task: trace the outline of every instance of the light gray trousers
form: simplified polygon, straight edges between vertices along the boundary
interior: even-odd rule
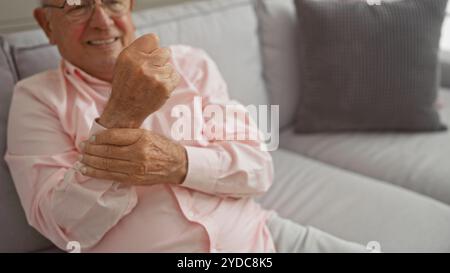
[[[276,252],[283,253],[366,253],[370,252],[365,246],[340,239],[322,231],[312,227],[306,227],[287,219],[281,218],[278,214],[274,213],[269,218],[267,222],[268,228],[271,234],[276,248]]]

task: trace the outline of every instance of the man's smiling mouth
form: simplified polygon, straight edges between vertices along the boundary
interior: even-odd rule
[[[119,37],[115,37],[115,38],[106,39],[98,40],[93,40],[87,41],[87,44],[90,45],[96,46],[107,45],[111,44],[119,40]]]

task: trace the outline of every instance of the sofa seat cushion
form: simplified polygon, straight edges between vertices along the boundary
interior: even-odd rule
[[[450,205],[450,132],[421,133],[413,134],[391,133],[387,134],[379,133],[348,133],[299,135],[295,134],[293,128],[280,133],[280,145],[286,149],[290,149],[308,157],[348,170],[367,176],[386,181],[431,197],[446,203]],[[440,115],[445,123],[450,123],[450,90],[442,89],[440,93]]]
[[[313,226],[336,236],[365,245],[372,241],[378,241],[381,245],[381,250],[387,252],[450,252],[450,207],[432,199],[371,178],[356,174],[280,149],[272,154],[274,159],[275,173],[274,184],[266,195],[259,199],[264,207],[276,210],[281,216],[292,219],[297,222],[306,226]]]

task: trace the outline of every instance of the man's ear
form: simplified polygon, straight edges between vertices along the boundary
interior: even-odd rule
[[[35,19],[38,23],[41,28],[45,33],[49,40],[50,44],[54,45],[55,43],[53,39],[53,33],[52,28],[45,9],[43,8],[35,8],[33,14]]]
[[[133,0],[131,0],[130,11],[131,12],[133,12],[135,5],[135,1]],[[132,25],[134,33],[136,31],[136,27],[132,19]]]

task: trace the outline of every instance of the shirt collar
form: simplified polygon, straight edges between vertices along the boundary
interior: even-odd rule
[[[111,87],[111,83],[106,81],[101,80],[85,72],[81,69],[64,59],[62,60],[62,64],[63,72],[67,75],[71,75],[76,77],[88,83],[89,84],[96,85],[109,88]]]

